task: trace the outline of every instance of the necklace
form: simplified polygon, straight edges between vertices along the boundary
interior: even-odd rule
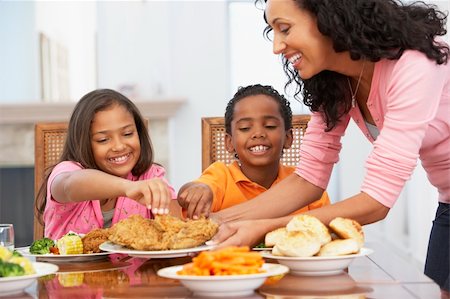
[[[353,109],[356,105],[356,97],[359,87],[361,81],[362,75],[364,71],[365,66],[365,62],[364,60],[363,66],[360,73],[359,78],[357,82],[357,83],[354,93],[350,82],[350,80],[348,76],[347,79],[351,94],[351,104]]]

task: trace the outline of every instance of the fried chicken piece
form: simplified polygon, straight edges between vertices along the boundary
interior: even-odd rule
[[[139,215],[134,215],[122,220],[111,227],[111,235],[109,236],[109,240],[117,244],[130,248],[140,250],[163,250],[168,249],[166,245],[161,243],[163,231],[159,230],[157,226],[153,225],[150,219],[147,219]]]
[[[175,235],[171,237],[171,242],[170,249],[179,249],[195,247],[200,245],[209,240],[214,236],[218,229],[218,224],[208,219],[203,218],[196,220],[189,220],[185,222],[185,226],[178,231]]]
[[[191,220],[185,221],[175,217],[167,215],[161,216],[157,216],[154,220],[146,219],[139,215],[133,215],[126,219],[122,220],[111,228],[111,233],[109,240],[117,244],[130,248],[140,250],[157,250],[180,249],[188,248],[198,246],[211,239],[213,235],[217,232],[218,225],[212,221],[204,218],[197,220]]]
[[[173,234],[178,232],[183,228],[185,227],[186,223],[186,222],[179,218],[169,215],[156,215],[154,220],[152,220],[153,224],[154,225],[160,230],[165,232],[166,233]]]
[[[100,244],[101,244],[107,241],[110,234],[110,229],[106,228],[104,229],[95,229],[91,231],[82,238],[83,248],[83,253],[85,254],[94,253],[98,253],[102,251],[99,248]]]

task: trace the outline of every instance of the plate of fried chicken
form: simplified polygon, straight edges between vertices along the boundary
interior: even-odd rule
[[[148,219],[138,215],[132,215],[126,219],[122,220],[114,225],[110,230],[109,241],[103,243],[99,246],[100,250],[112,253],[121,253],[136,257],[155,258],[168,258],[186,256],[192,253],[208,250],[215,246],[204,244],[214,236],[218,229],[218,224],[209,219],[203,218],[195,220],[185,220],[168,215],[158,216],[154,219]]]
[[[215,246],[209,245],[203,245],[191,248],[170,250],[138,250],[130,249],[126,247],[109,242],[106,242],[100,245],[100,247],[103,251],[107,251],[110,253],[117,253],[126,254],[133,257],[146,258],[172,258],[177,257],[188,256],[189,254],[209,250]]]

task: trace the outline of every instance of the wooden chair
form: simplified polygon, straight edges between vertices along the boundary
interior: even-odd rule
[[[211,164],[216,161],[221,161],[228,164],[233,162],[235,160],[234,156],[227,151],[225,147],[225,128],[224,117],[204,117],[202,120],[202,171],[206,169]],[[285,150],[281,162],[285,165],[296,166],[299,160],[299,150],[301,142],[309,120],[310,120],[310,115],[294,115],[292,120],[293,130],[293,143],[291,148]]]
[[[65,141],[68,124],[67,122],[59,122],[57,123],[37,123],[35,126],[35,198],[36,196],[45,176],[45,170],[52,165],[56,164],[62,152]],[[35,215],[34,220],[34,240],[42,238],[44,235],[44,228]]]

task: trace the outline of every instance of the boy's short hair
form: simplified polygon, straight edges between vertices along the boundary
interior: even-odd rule
[[[225,112],[225,125],[226,133],[231,134],[231,123],[233,119],[234,112],[234,108],[237,102],[241,101],[240,100],[249,96],[262,95],[266,95],[274,99],[279,105],[280,113],[284,121],[285,131],[291,130],[292,126],[292,112],[289,101],[287,99],[271,86],[267,85],[256,84],[243,87],[239,87],[237,91],[234,95],[232,99],[228,102]]]

